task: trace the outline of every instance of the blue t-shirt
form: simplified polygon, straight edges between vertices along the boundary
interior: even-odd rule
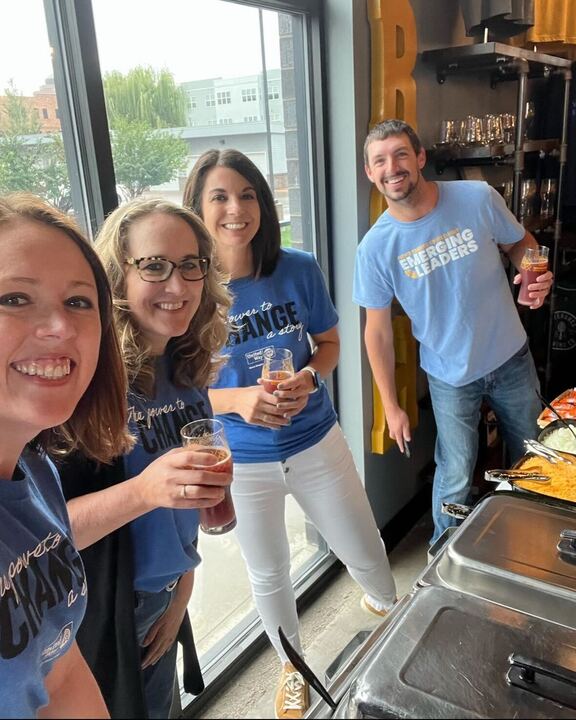
[[[328,293],[322,272],[313,254],[293,249],[281,249],[278,263],[272,275],[256,280],[252,277],[241,278],[230,282],[230,289],[235,299],[229,320],[239,329],[230,332],[224,354],[229,357],[215,384],[214,388],[230,388],[256,385],[261,373],[264,349],[272,346],[288,348],[292,351],[295,371],[307,365],[311,355],[309,336],[325,332],[337,324],[338,316]],[[293,418],[291,425],[275,430],[246,423],[239,414],[232,413],[219,416],[224,425],[235,463],[253,463],[281,461],[314,445],[321,440],[336,421],[336,416],[326,388],[323,382],[318,392],[311,394],[304,410]]]
[[[401,222],[385,211],[367,233],[357,249],[353,300],[361,306],[372,309],[388,307],[395,296],[412,322],[412,332],[420,344],[421,365],[426,372],[454,386],[461,386],[480,378],[499,367],[520,349],[527,339],[512,296],[497,244],[513,244],[522,239],[526,232],[507,208],[501,196],[485,182],[469,181],[437,182],[439,193],[437,205],[427,215],[413,222]]]
[[[154,399],[147,400],[130,393],[129,400],[129,425],[137,440],[137,445],[124,459],[126,477],[131,478],[138,474],[157,458],[173,448],[182,447],[180,430],[187,422],[213,416],[206,389],[191,389],[177,387],[169,381],[167,362],[163,357],[158,363],[156,375],[156,389]],[[135,569],[134,587],[139,591],[158,592],[181,575],[197,566],[201,560],[194,545],[198,532],[199,512],[195,509],[158,508],[130,522],[134,549]]]
[[[85,612],[87,591],[82,561],[72,543],[68,516],[56,469],[44,454],[26,449],[18,464],[23,479],[13,480],[0,479],[0,715],[4,718],[36,718],[37,711],[50,700],[44,686],[44,679],[56,661],[70,649]]]

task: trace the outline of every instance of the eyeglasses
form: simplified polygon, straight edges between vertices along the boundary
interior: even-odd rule
[[[168,280],[173,273],[174,269],[178,269],[182,277],[186,281],[198,281],[204,279],[208,272],[210,264],[210,257],[189,257],[179,263],[160,257],[150,257],[134,258],[130,257],[125,260],[125,264],[134,265],[138,272],[141,279],[147,282],[163,282]]]

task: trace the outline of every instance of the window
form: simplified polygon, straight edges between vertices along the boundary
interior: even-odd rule
[[[241,111],[245,104],[259,102],[258,87],[268,87],[268,96],[279,103],[281,77],[289,75],[289,88],[299,87],[293,76],[298,66],[299,84],[306,83],[302,17],[222,0],[204,0],[200,3],[183,3],[179,0],[163,0],[162,13],[151,16],[139,12],[139,0],[125,0],[112,6],[105,0],[93,0],[98,51],[107,101],[113,89],[108,80],[111,73],[120,73],[125,79],[136,68],[150,68],[151,78],[170,88],[170,104],[163,97],[153,118],[142,117],[136,104],[126,120],[139,119],[150,123],[152,138],[160,127],[181,150],[180,160],[174,163],[170,174],[159,175],[152,163],[145,184],[136,175],[140,169],[125,165],[116,132],[112,142],[117,184],[122,187],[121,197],[160,195],[174,201],[181,202],[181,190],[175,180],[191,169],[193,159],[209,148],[220,145],[239,149],[250,156],[270,182],[282,222],[282,244],[313,250],[312,215],[305,218],[310,231],[303,233],[303,215],[312,204],[308,197],[310,190],[308,149],[304,141],[309,135],[309,119],[305,93],[283,97],[291,123],[279,126],[280,112],[266,118],[262,108],[248,115]],[[232,639],[259,626],[240,550],[233,534],[220,537],[200,534],[199,549],[204,561],[196,572],[195,587],[189,607],[200,659],[208,678],[225,660]],[[326,546],[297,504],[290,499],[287,506],[292,554],[293,580],[297,583],[327,552]],[[189,94],[194,85],[204,89],[205,108],[194,113],[194,122],[208,129],[222,128],[221,135],[203,135],[197,125],[190,125],[187,115],[193,95]],[[217,25],[220,42],[216,45],[204,45],[196,51],[189,41],[189,28],[194,26],[198,37],[212,37]],[[237,124],[241,129],[243,121],[260,127],[227,135],[227,127]],[[226,89],[207,90],[215,77],[226,82]],[[226,117],[215,117],[210,109],[226,105]],[[234,593],[225,591],[231,577],[234,581]],[[295,48],[300,48],[300,65],[294,62]],[[109,126],[115,131],[115,117],[108,114]],[[145,145],[141,146],[140,157],[146,158]],[[260,35],[259,12],[265,35]],[[283,67],[284,58],[290,58],[290,66]],[[262,46],[264,50],[266,66],[262,67]],[[182,109],[178,110],[181,94],[184,99]],[[169,42],[159,43],[161,37],[169,38]],[[175,114],[167,114],[171,105]]]
[[[0,5],[0,195],[14,191],[26,190],[43,198],[65,212],[74,214],[80,225],[89,233],[92,229],[85,220],[88,214],[84,201],[72,134],[69,130],[64,134],[58,113],[50,112],[58,103],[65,112],[69,101],[61,91],[62,83],[55,84],[54,79],[59,72],[58,57],[50,51],[53,44],[48,37],[48,26],[42,3],[23,4],[18,2],[5,2]]]
[[[241,96],[243,102],[255,102],[257,99],[257,92],[256,88],[251,88],[247,89],[242,89]]]
[[[321,166],[309,145],[310,139],[321,140],[321,129],[314,129],[308,105],[312,67],[308,31],[316,33],[319,0],[281,0],[282,12],[260,8],[254,1],[198,0],[193,3],[164,0],[161,14],[142,14],[138,0],[110,4],[107,0],[87,0],[76,3],[52,0],[28,5],[13,1],[0,4],[0,108],[13,102],[26,109],[26,121],[13,135],[22,146],[18,166],[27,170],[26,178],[6,173],[6,154],[1,151],[8,130],[0,118],[0,192],[23,188],[34,191],[76,215],[89,231],[95,231],[109,210],[132,197],[158,195],[180,203],[182,180],[202,151],[215,146],[236,147],[251,157],[268,179],[277,203],[284,245],[315,250],[321,216],[313,193],[323,184],[320,177],[311,182],[312,166]],[[195,590],[189,607],[206,682],[211,682],[241,650],[262,633],[252,599],[244,565],[233,535],[221,537],[200,536],[200,551],[204,561],[197,572]],[[289,499],[287,509],[293,577],[296,588],[304,587],[329,559],[327,548],[297,504]],[[160,89],[155,102],[126,104],[127,110],[110,101],[116,91],[127,101],[127,79],[137,68]],[[258,88],[274,95],[276,87],[286,123],[281,125],[267,114]],[[212,39],[217,31],[220,43],[190,43],[190,26],[200,38]],[[140,128],[140,134],[122,135],[122,127]],[[234,593],[228,592],[228,579],[234,579]],[[58,173],[43,171],[49,162]],[[227,106],[219,119],[217,105]],[[184,706],[192,699],[182,695]],[[103,107],[102,88],[108,105]]]

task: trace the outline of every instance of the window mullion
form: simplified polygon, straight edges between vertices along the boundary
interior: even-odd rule
[[[78,198],[78,206],[84,207],[89,221],[89,230],[94,235],[108,213],[118,205],[110,141],[96,42],[91,0],[44,0],[49,36],[54,53],[55,82],[58,94],[66,100],[61,120],[65,137],[72,138],[73,146],[65,142],[66,152],[73,192]]]

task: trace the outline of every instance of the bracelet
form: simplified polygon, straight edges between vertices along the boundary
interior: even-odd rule
[[[310,394],[317,392],[320,386],[320,379],[318,371],[311,366],[308,365],[302,368],[302,370],[309,372],[312,376],[314,388],[310,391],[309,395]]]

